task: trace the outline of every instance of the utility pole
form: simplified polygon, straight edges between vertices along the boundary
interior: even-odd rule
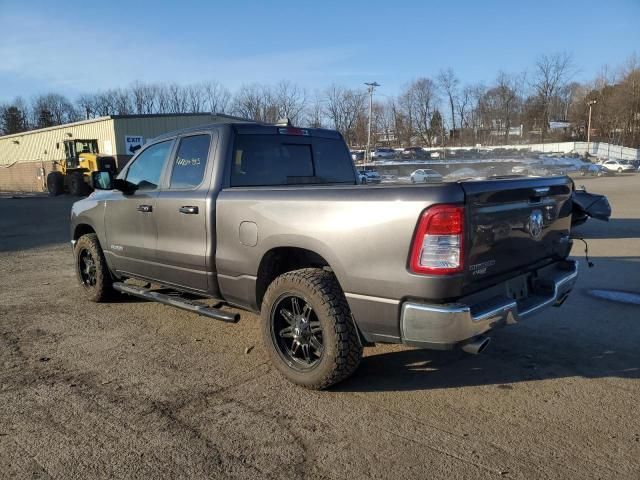
[[[371,136],[372,114],[372,105],[373,93],[375,88],[380,86],[376,81],[369,83],[365,82],[368,88],[368,92],[370,97],[369,108],[368,131],[367,146],[364,158],[364,162],[363,169],[367,168],[366,167],[367,158],[372,159],[370,158],[371,152],[370,148],[371,146]]]
[[[591,126],[592,110],[592,106],[598,102],[596,100],[592,100],[588,102],[589,110],[588,122],[587,137],[587,154],[591,155],[590,154],[590,136]]]

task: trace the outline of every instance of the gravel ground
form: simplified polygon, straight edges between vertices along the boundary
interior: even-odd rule
[[[98,305],[86,302],[76,284],[67,230],[70,198],[0,198],[0,478],[414,478],[640,478],[640,307],[590,296],[590,289],[616,289],[640,292],[640,175],[577,180],[609,197],[615,213],[611,224],[590,221],[579,230],[588,241],[595,268],[587,269],[582,255],[584,246],[577,241],[574,251],[582,266],[578,286],[562,309],[551,309],[533,320],[497,331],[487,352],[475,357],[459,352],[433,352],[397,346],[367,347],[361,367],[354,377],[327,392],[307,391],[285,382],[267,362],[259,340],[258,318],[246,313],[236,326],[210,320],[166,306],[129,299]]]

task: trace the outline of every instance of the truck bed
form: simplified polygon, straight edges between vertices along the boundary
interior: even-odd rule
[[[445,303],[516,276],[529,269],[566,257],[571,210],[569,201],[572,182],[567,177],[472,181],[426,185],[334,186],[299,186],[226,188],[219,195],[216,208],[217,251],[216,266],[220,288],[224,297],[245,307],[257,309],[256,301],[251,298],[261,259],[269,250],[289,245],[315,252],[322,257],[335,273],[359,322],[368,322],[367,317],[380,318],[380,309],[397,318],[401,301],[413,298]],[[409,253],[419,217],[427,208],[437,204],[465,204],[465,268],[462,273],[436,276],[413,274],[408,267]],[[544,208],[545,224],[541,239],[529,239],[526,223],[532,212]],[[239,243],[238,239],[248,224],[255,233],[256,245]],[[366,326],[390,336],[398,336],[397,328],[386,324]],[[489,267],[478,273],[478,263]],[[532,256],[532,242],[539,247]]]

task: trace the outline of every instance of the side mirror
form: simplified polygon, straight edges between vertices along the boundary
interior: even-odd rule
[[[131,184],[121,179],[115,178],[114,173],[110,171],[99,171],[97,172],[92,172],[92,185],[95,190],[118,190],[126,194],[132,193],[133,189]]]
[[[91,173],[92,181],[92,185],[95,190],[112,190],[115,188],[114,184],[114,180],[113,173],[109,171],[97,171]]]

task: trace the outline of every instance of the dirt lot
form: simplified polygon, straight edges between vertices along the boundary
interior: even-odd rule
[[[0,478],[440,478],[640,478],[640,306],[597,299],[587,293],[592,287],[640,291],[640,175],[583,180],[589,189],[609,195],[615,217],[609,225],[593,221],[581,228],[596,266],[587,270],[582,254],[584,247],[577,241],[574,252],[582,267],[578,286],[563,308],[550,310],[528,322],[496,332],[486,353],[475,357],[459,352],[430,352],[395,346],[367,347],[361,368],[354,377],[328,392],[310,392],[287,383],[264,360],[256,317],[246,314],[238,325],[223,324],[162,305],[133,300],[97,305],[86,302],[76,284],[67,237],[69,198],[0,199]]]

